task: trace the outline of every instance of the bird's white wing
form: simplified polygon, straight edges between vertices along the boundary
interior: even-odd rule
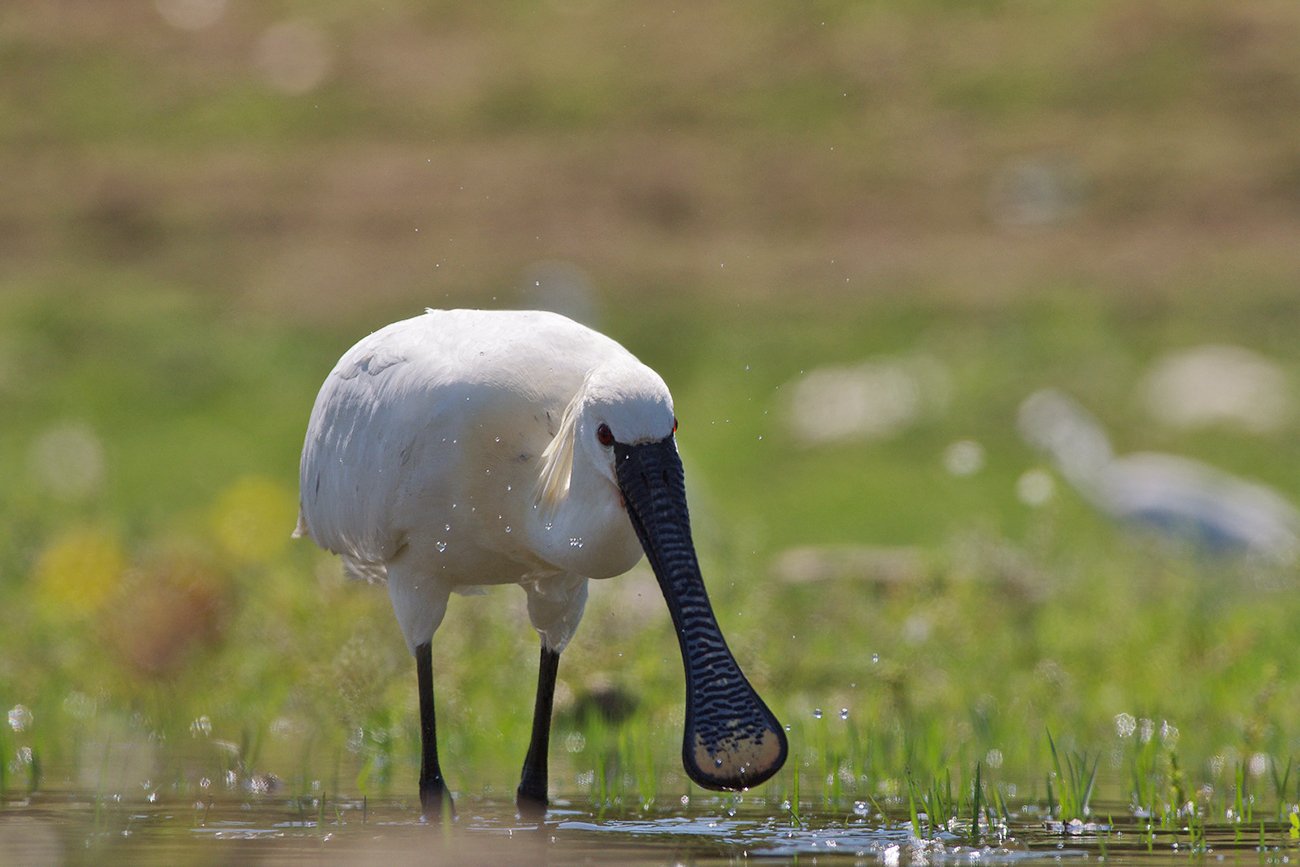
[[[564,318],[543,312],[435,311],[382,328],[360,341],[342,357],[320,389],[309,423],[300,470],[300,515],[298,533],[341,555],[350,574],[370,580],[383,579],[385,563],[403,549],[416,521],[434,518],[420,501],[456,482],[454,461],[463,461],[487,405],[484,394],[507,392],[537,395],[539,415],[557,424],[564,405],[553,396],[575,393],[589,368],[612,350],[628,355],[616,342]],[[555,406],[544,405],[543,393]]]
[[[428,407],[411,391],[422,378],[433,397],[446,377],[438,362],[439,354],[420,346],[421,330],[408,319],[373,333],[346,352],[322,385],[309,422],[300,469],[300,533],[304,532],[321,546],[342,556],[350,576],[373,580],[384,577],[383,565],[403,544],[402,532],[388,520],[397,477],[427,419],[427,409],[436,409],[436,400]]]

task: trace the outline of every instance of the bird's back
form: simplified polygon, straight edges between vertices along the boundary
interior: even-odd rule
[[[300,470],[301,507],[298,532],[342,556],[350,575],[370,580],[383,579],[386,563],[412,542],[413,534],[435,532],[434,523],[450,525],[449,504],[460,502],[470,509],[483,474],[497,468],[494,491],[513,487],[505,473],[535,474],[535,459],[553,435],[565,407],[593,366],[613,353],[631,356],[615,342],[560,315],[531,311],[433,310],[375,331],[345,353],[320,389],[309,423]]]

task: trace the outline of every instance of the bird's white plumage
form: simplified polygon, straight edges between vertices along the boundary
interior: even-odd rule
[[[1171,535],[1195,539],[1211,547],[1251,552],[1278,563],[1291,564],[1300,556],[1300,511],[1277,492],[1261,484],[1243,479],[1199,461],[1176,455],[1146,452],[1116,456],[1108,436],[1097,420],[1072,398],[1053,389],[1043,389],[1029,396],[1020,406],[1018,424],[1025,439],[1050,454],[1063,475],[1095,506],[1119,520],[1151,526]]]
[[[301,465],[301,508],[298,532],[341,555],[350,574],[371,580],[386,579],[403,634],[412,648],[429,640],[443,617],[450,592],[483,584],[520,583],[528,591],[530,618],[549,648],[563,649],[582,615],[587,579],[610,577],[628,570],[643,554],[617,490],[611,452],[597,443],[596,428],[607,423],[621,442],[657,441],[672,434],[672,399],[661,378],[613,340],[559,315],[532,311],[433,310],[374,332],[347,351],[325,381],[311,415]]]

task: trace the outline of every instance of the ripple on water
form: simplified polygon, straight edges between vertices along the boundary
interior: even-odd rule
[[[917,839],[905,818],[882,819],[866,802],[847,802],[842,809],[796,815],[773,799],[696,795],[684,806],[675,795],[647,809],[614,809],[598,812],[559,801],[541,824],[520,819],[511,800],[460,796],[454,822],[424,822],[412,800],[319,799],[278,795],[223,798],[157,789],[163,794],[154,802],[132,792],[108,798],[85,792],[42,793],[0,800],[0,849],[5,863],[61,863],[72,853],[91,863],[169,863],[302,860],[331,864],[384,864],[431,861],[468,864],[597,862],[641,864],[755,857],[879,861],[885,863],[1016,863],[1026,860],[1080,859],[1102,854],[1150,863],[1185,862],[1187,838],[1159,832],[1149,853],[1140,821],[1131,817],[1117,818],[1113,826],[1083,823],[1076,829],[1044,822],[1040,811],[1014,818],[996,839],[986,835],[979,845],[957,834],[942,832],[932,839]],[[1208,837],[1211,852],[1225,854],[1250,849],[1257,843],[1212,830]],[[1275,821],[1267,828],[1271,839],[1285,840],[1287,828]]]

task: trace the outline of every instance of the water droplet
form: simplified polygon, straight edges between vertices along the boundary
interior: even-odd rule
[[[508,492],[512,491],[512,485],[507,483],[506,487],[506,491]]]
[[[440,540],[436,542],[436,546],[437,550],[441,553],[446,551],[448,547],[447,542]]]
[[[716,758],[715,761],[715,766],[720,768],[723,764],[723,759],[721,758]]]
[[[451,525],[447,522],[444,526],[445,531],[450,532],[451,530]]]
[[[814,719],[821,719],[823,716],[823,712],[821,708],[814,708],[812,715]]]
[[[862,801],[855,801],[853,811],[858,817],[865,817],[868,813],[868,806],[866,802]]]
[[[841,720],[847,720],[849,717],[849,708],[845,707],[841,708],[839,716]]]
[[[500,436],[496,436],[495,435],[494,440],[497,444],[501,442],[501,438]]]
[[[25,706],[21,704],[16,704],[13,708],[8,711],[8,721],[9,725],[14,732],[23,732],[33,724],[34,717],[31,711]]]
[[[504,532],[508,534],[512,532],[512,529],[510,525],[506,525],[504,528]]]
[[[878,653],[873,653],[871,658],[872,664],[878,663],[880,658]]]
[[[570,537],[569,542],[569,546],[572,548],[582,548],[584,544],[583,540],[578,537]]]

